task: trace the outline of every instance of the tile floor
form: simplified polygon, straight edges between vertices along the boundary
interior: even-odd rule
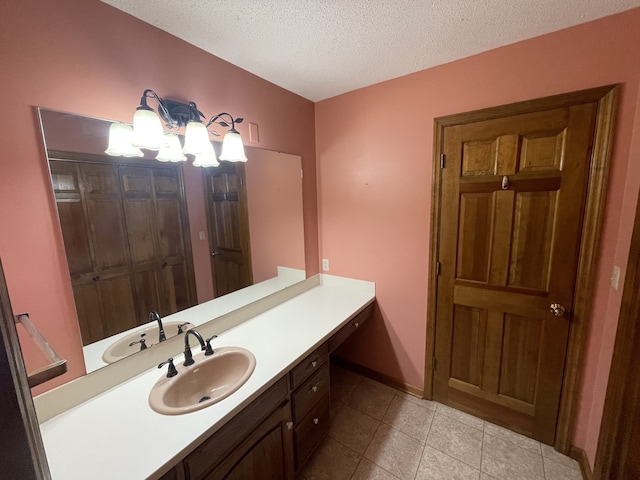
[[[302,480],[395,480],[400,479],[423,480],[578,480],[582,479],[577,462],[538,442],[441,404],[417,398],[332,365],[331,371],[332,421],[329,434],[298,477]]]

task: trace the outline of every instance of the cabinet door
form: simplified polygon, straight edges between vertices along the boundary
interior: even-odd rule
[[[159,480],[184,480],[185,478],[184,466],[181,462],[178,464],[169,471],[162,476]]]
[[[244,480],[248,479],[277,480],[289,479],[293,477],[293,461],[292,434],[287,425],[291,419],[289,402],[278,409],[249,435],[212,473],[204,478],[208,480]]]

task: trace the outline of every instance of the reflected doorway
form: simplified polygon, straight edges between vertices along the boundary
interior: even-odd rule
[[[209,235],[214,297],[218,297],[253,284],[250,242],[248,205],[245,172],[245,165],[241,163],[222,162],[218,167],[204,168],[205,196],[207,219],[207,226]]]

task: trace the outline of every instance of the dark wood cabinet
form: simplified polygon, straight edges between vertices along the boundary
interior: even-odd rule
[[[294,478],[291,469],[291,433],[287,426],[290,421],[290,412],[289,403],[285,403],[274,412],[253,431],[246,438],[212,473],[204,477],[198,477],[207,480],[235,479],[240,480],[252,479],[281,480]]]
[[[294,438],[295,468],[298,473],[327,433],[329,426],[330,395],[328,342],[326,342],[300,362],[290,373],[291,394],[294,424]]]
[[[154,166],[124,166],[108,163],[52,159],[50,168],[83,344],[86,345],[147,322],[149,312],[154,310],[165,316],[195,304],[195,287],[185,203],[180,172],[176,167]]]
[[[259,478],[283,480],[293,478],[293,446],[291,412],[286,378],[282,378],[202,444],[184,460],[184,469],[187,480],[206,480],[234,478]]]

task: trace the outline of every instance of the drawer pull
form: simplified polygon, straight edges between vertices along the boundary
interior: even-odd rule
[[[357,328],[359,327],[359,323],[357,321],[355,324],[354,322],[354,327]]]
[[[314,368],[317,366],[317,360],[316,362],[315,360],[311,362],[311,367]]]
[[[314,424],[318,425],[317,424],[319,423],[319,419],[318,418],[314,418],[313,420]]]
[[[288,430],[292,430],[293,426],[294,425],[292,421],[290,421],[286,423],[286,426]]]
[[[318,391],[319,383],[318,381],[316,384],[311,387],[311,389],[314,393]]]

